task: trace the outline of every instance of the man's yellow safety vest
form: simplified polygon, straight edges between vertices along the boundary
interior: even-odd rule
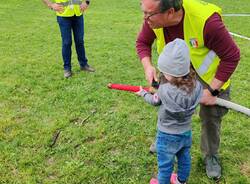
[[[56,3],[61,4],[64,8],[64,9],[63,13],[56,12],[57,17],[58,16],[67,17],[71,17],[75,15],[78,16],[82,15],[82,13],[80,9],[80,6],[82,2],[82,0],[55,0]]]
[[[184,35],[184,39],[189,47],[190,51],[191,62],[194,68],[200,77],[208,84],[210,84],[216,73],[220,60],[214,51],[210,50],[206,47],[204,45],[203,32],[205,24],[207,20],[212,14],[217,13],[221,15],[221,9],[218,7],[212,4],[198,0],[183,0],[183,7],[185,12],[183,29]],[[157,50],[159,54],[161,53],[163,48],[166,44],[164,35],[163,28],[159,28],[153,30],[156,35],[157,39]],[[225,90],[230,84],[230,79],[221,88]]]

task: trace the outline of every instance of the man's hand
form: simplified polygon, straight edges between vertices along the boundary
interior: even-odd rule
[[[217,97],[211,95],[210,91],[208,89],[204,89],[203,92],[202,99],[201,97],[200,103],[204,105],[215,105],[216,99]]]
[[[80,9],[83,13],[88,7],[88,4],[86,2],[82,2],[82,4],[80,5]]]
[[[149,57],[144,57],[141,61],[142,64],[144,69],[146,79],[148,82],[150,86],[151,86],[151,85],[153,81],[153,80],[157,82],[158,81],[157,77],[156,70],[152,65],[151,62],[151,58]]]
[[[63,13],[64,9],[65,8],[61,5],[56,3],[53,3],[49,6],[55,11],[61,13]]]
[[[156,70],[153,66],[149,66],[145,68],[145,75],[147,82],[148,80],[149,85],[151,85],[153,81],[154,79],[154,81],[158,81],[157,77]]]
[[[208,105],[215,105],[216,101],[216,97],[214,95],[213,97],[211,93],[208,89],[204,89],[203,91],[203,95],[200,101],[201,104]],[[222,85],[223,87],[224,82],[219,80],[215,78],[214,78],[210,84],[210,87],[213,89],[219,89],[217,90],[221,89]]]

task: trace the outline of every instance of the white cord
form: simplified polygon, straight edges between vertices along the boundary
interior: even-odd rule
[[[227,17],[245,17],[250,16],[250,14],[222,14],[222,16]]]
[[[242,35],[230,32],[228,32],[232,35],[243,39],[248,40],[250,41],[250,38]]]

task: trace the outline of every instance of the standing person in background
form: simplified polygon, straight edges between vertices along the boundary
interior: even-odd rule
[[[203,89],[201,84],[196,79],[196,75],[192,68],[190,71],[190,58],[189,49],[184,40],[178,39],[178,38],[167,44],[164,48],[158,59],[158,68],[162,75],[163,81],[160,83],[158,91],[154,95],[141,89],[137,94],[143,97],[147,103],[157,106],[160,106],[158,114],[157,130],[157,138],[156,145],[157,149],[158,171],[158,180],[154,178],[151,179],[150,184],[173,184],[186,184],[187,181],[190,174],[191,166],[191,159],[190,152],[192,141],[191,129],[192,115],[201,98]],[[175,157],[177,157],[178,165],[177,175],[173,172]]]
[[[237,66],[240,59],[240,51],[231,37],[221,19],[221,9],[214,5],[203,1],[195,0],[141,0],[141,8],[144,14],[144,22],[141,30],[138,36],[136,43],[137,52],[144,68],[146,79],[151,84],[153,80],[157,80],[156,71],[151,62],[151,47],[154,41],[157,40],[157,50],[160,55],[165,44],[170,42],[177,38],[184,39],[189,47],[192,65],[198,75],[198,77],[204,88],[203,92],[203,96],[200,102],[200,117],[202,121],[201,140],[201,149],[206,167],[206,172],[208,177],[217,179],[221,177],[221,168],[219,158],[220,133],[222,117],[227,113],[227,109],[215,105],[216,96],[229,100],[230,78]]]
[[[57,21],[59,25],[61,33],[62,41],[62,55],[64,63],[64,78],[68,78],[72,76],[71,63],[71,57],[72,53],[71,49],[72,41],[72,30],[74,37],[75,45],[79,63],[80,65],[80,69],[84,71],[92,72],[96,71],[88,65],[88,61],[86,57],[84,43],[84,21],[83,12],[87,9],[90,4],[90,0],[83,1],[81,0],[55,0],[55,3],[53,3],[48,0],[43,0],[44,3],[50,8],[56,12],[57,17]]]

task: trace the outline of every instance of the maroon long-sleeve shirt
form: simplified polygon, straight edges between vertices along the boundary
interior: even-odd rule
[[[211,50],[215,52],[220,59],[220,63],[216,73],[214,77],[221,81],[226,82],[230,77],[236,68],[240,59],[240,51],[223,23],[221,18],[219,14],[215,13],[206,21],[203,33],[204,39],[204,45]],[[153,43],[156,38],[156,36],[152,29],[151,29],[148,24],[145,20],[142,28],[137,38],[136,45],[137,53],[140,59],[142,59],[145,57],[151,57],[151,48]],[[164,32],[165,38],[165,42],[168,43],[172,41],[176,38],[184,39],[183,27],[183,23],[184,15],[180,23],[174,26],[168,27],[164,27]]]

